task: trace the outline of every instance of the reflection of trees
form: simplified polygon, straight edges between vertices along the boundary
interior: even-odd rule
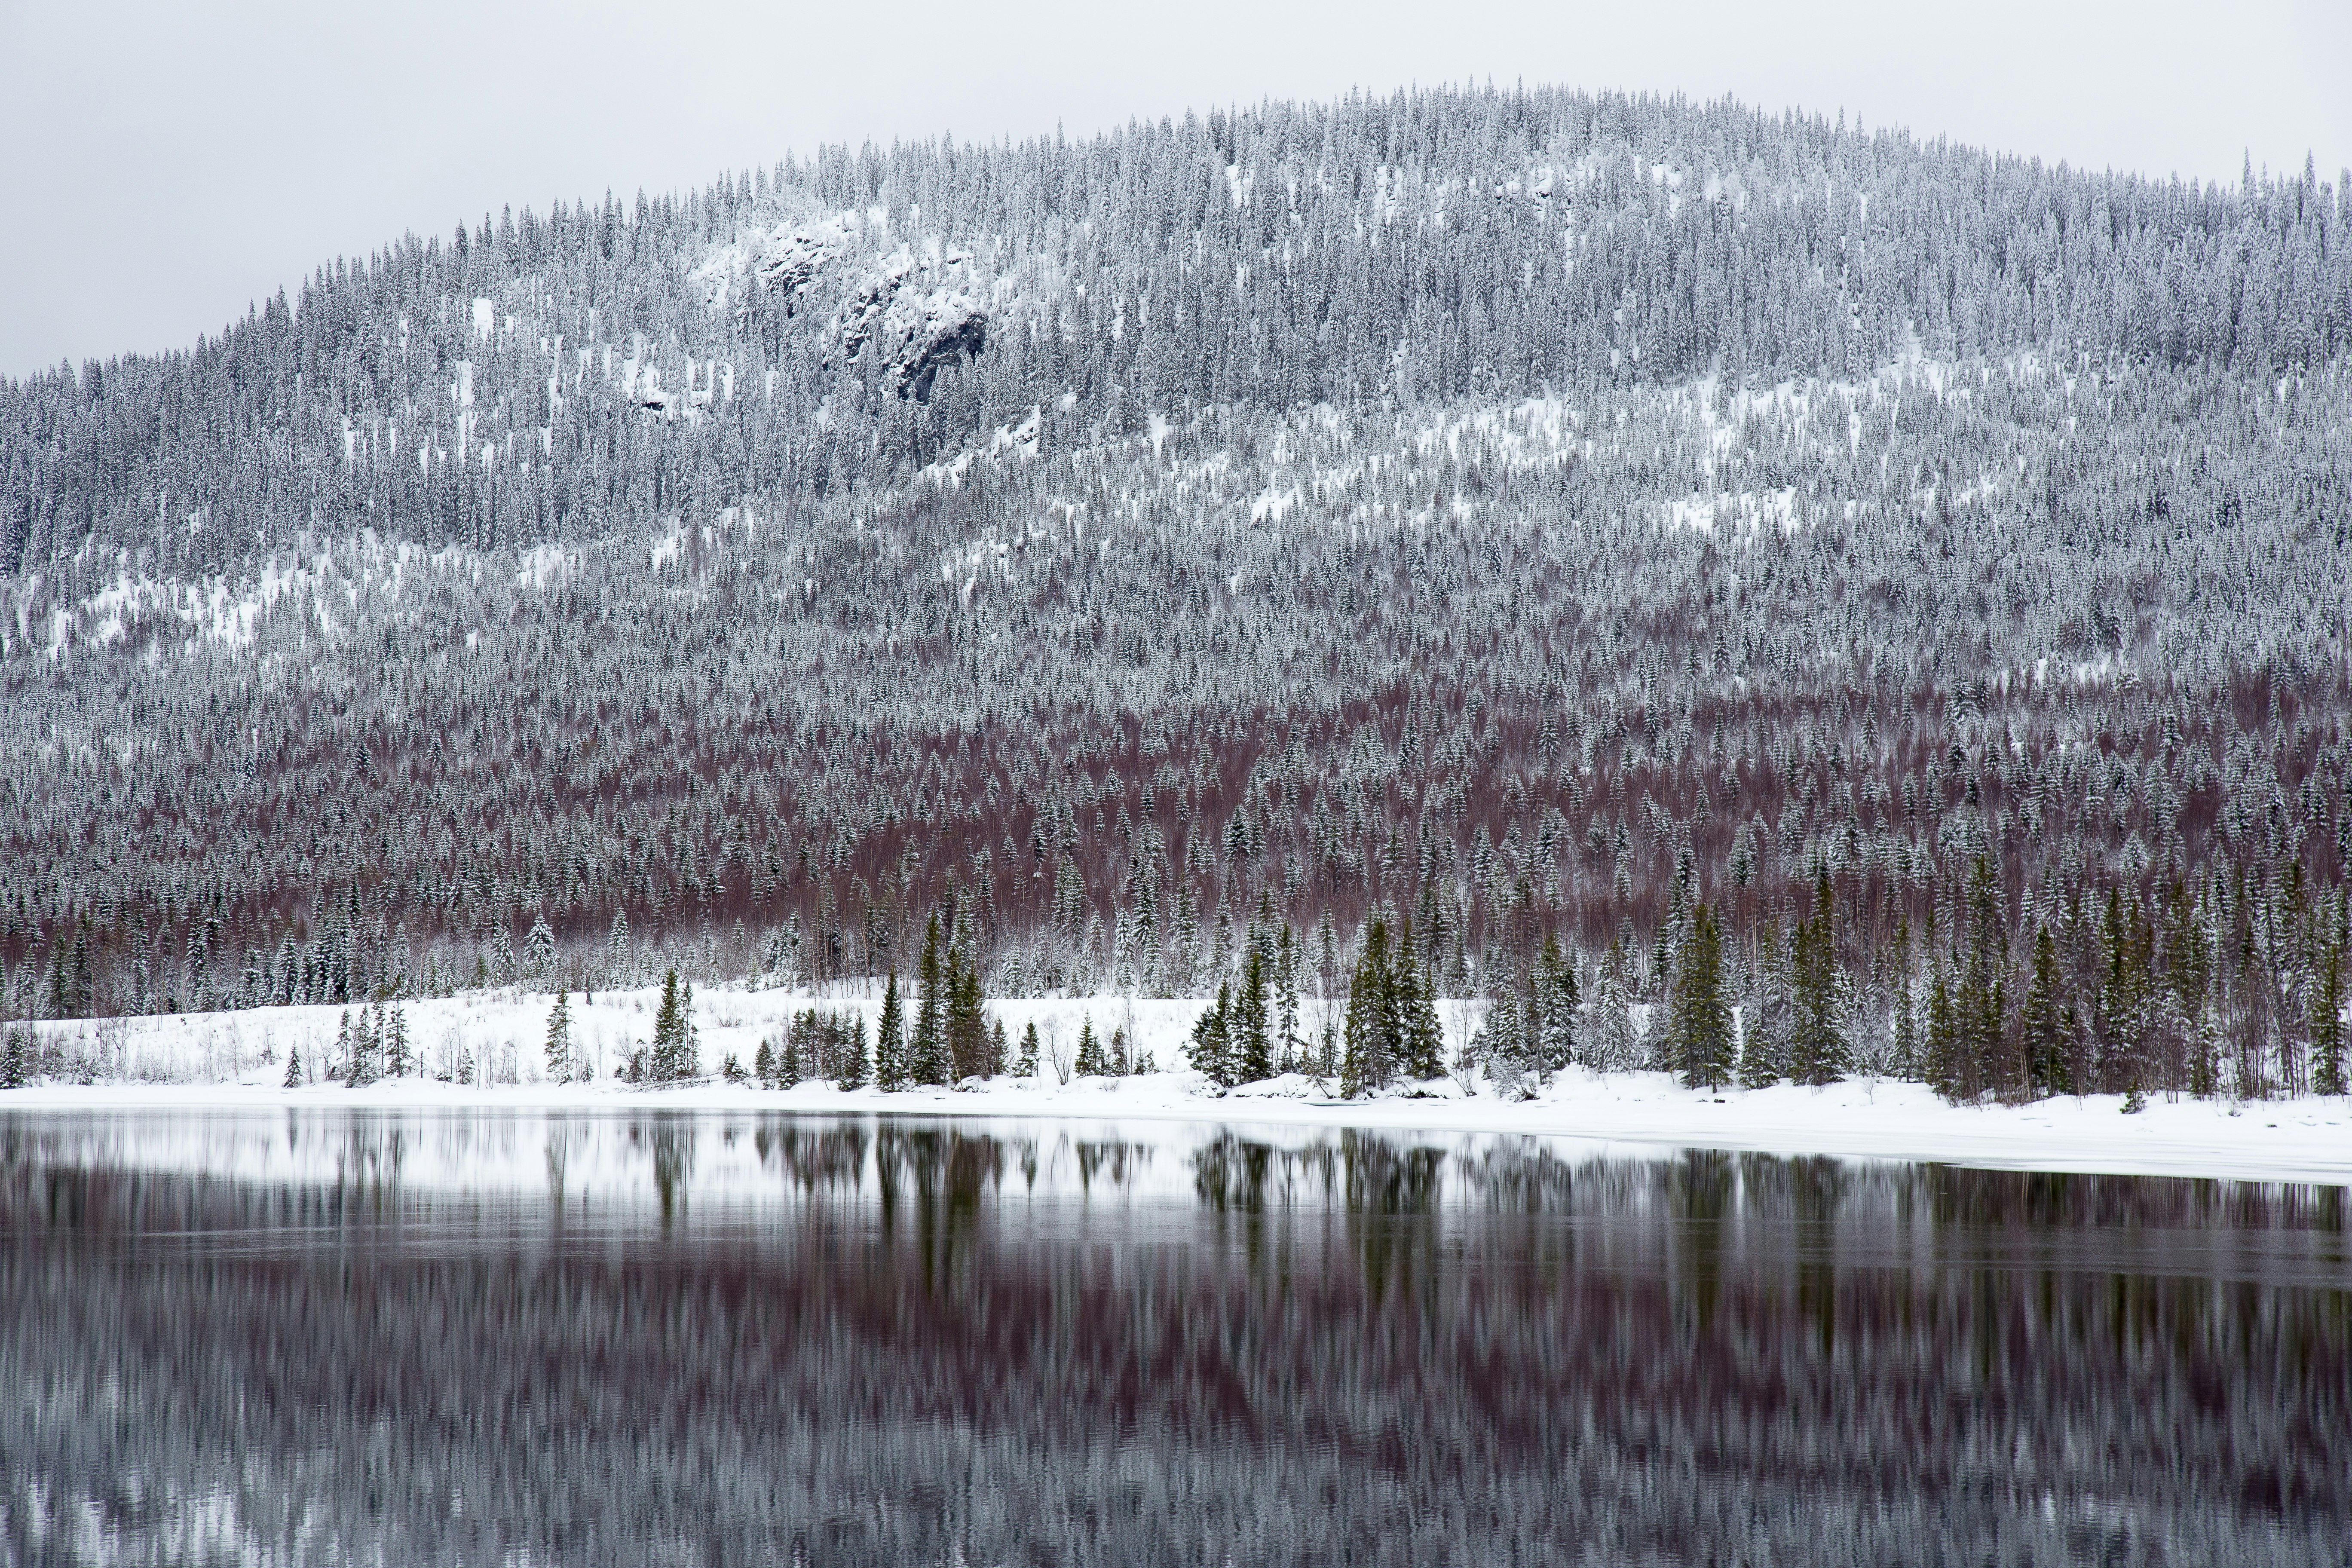
[[[672,1226],[687,1193],[695,1156],[695,1121],[690,1115],[658,1115],[632,1122],[627,1132],[631,1146],[647,1155],[664,1230]]]
[[[1288,1149],[1223,1136],[1192,1152],[1191,1202],[1150,1209],[1145,1235],[1114,1205],[1091,1207],[1082,1234],[1027,1227],[1020,1172],[1036,1147],[971,1129],[861,1123],[765,1126],[762,1159],[822,1219],[633,1247],[627,1227],[546,1248],[527,1225],[401,1235],[338,1187],[131,1174],[0,1122],[0,1360],[33,1395],[0,1404],[0,1561],[39,1561],[26,1521],[96,1510],[126,1557],[201,1556],[163,1532],[208,1505],[242,1532],[218,1557],[283,1555],[488,1564],[526,1555],[569,1563],[825,1562],[1580,1561],[2337,1563],[2352,1480],[2332,1436],[2352,1424],[2352,1342],[2341,1197],[2329,1192],[1713,1156],[1571,1162],[1538,1142],[1435,1150],[1371,1133]],[[691,1121],[650,1117],[630,1130],[662,1181],[682,1189],[695,1159]],[[2222,1252],[2250,1274],[2226,1289],[2199,1268]],[[1090,1181],[1140,1167],[1105,1156]]]

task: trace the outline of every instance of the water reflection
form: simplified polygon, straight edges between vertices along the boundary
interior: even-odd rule
[[[745,1118],[320,1115],[0,1119],[0,1557],[9,1561],[578,1563],[2346,1563],[2352,1502],[2352,1287],[2341,1188],[1999,1173],[1715,1153],[1631,1160],[1538,1140],[1287,1134]]]

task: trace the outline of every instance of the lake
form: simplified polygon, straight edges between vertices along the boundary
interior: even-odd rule
[[[1665,1157],[1570,1141],[1170,1124],[304,1110],[0,1114],[0,1556],[12,1563],[2352,1563],[2352,1265],[2343,1188],[1686,1152]]]

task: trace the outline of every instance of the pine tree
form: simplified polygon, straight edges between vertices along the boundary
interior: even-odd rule
[[[1563,959],[1556,936],[1548,934],[1537,960],[1534,988],[1538,1023],[1538,1055],[1548,1075],[1563,1070],[1577,1058],[1576,1019],[1580,999],[1575,966]],[[1434,1022],[1433,999],[1424,995],[1422,1001]]]
[[[977,967],[965,960],[961,945],[949,947],[943,979],[942,1033],[954,1079],[991,1076],[988,1069],[989,1052],[983,993]]]
[[[2344,1014],[2347,986],[2347,919],[2344,897],[2339,891],[2334,930],[2324,936],[2310,999],[2310,1028],[2314,1092],[2325,1096],[2343,1096],[2347,1092]]]
[[[940,924],[936,913],[929,917],[919,966],[916,1015],[908,1050],[908,1077],[918,1085],[942,1085],[948,1082],[950,1065],[947,1048],[944,999],[942,995],[943,959]]]
[[[1734,1046],[1731,1009],[1723,985],[1720,935],[1711,910],[1703,902],[1693,910],[1690,932],[1676,957],[1673,990],[1671,1051],[1688,1087],[1717,1090],[1732,1081]]]
[[[568,989],[560,988],[558,996],[549,1016],[544,1044],[547,1077],[550,1082],[568,1082],[574,1077],[575,1068],[572,1050]]]
[[[1376,918],[1368,928],[1363,952],[1351,977],[1345,1010],[1345,1033],[1341,1093],[1352,1099],[1389,1085],[1397,1071],[1400,1041],[1395,1003],[1395,990],[1385,922]]]
[[[647,1070],[655,1081],[672,1082],[690,1079],[699,1073],[694,1027],[691,1016],[692,996],[691,984],[681,984],[675,967],[666,972],[661,1000],[657,1011]]]
[[[1254,947],[1244,958],[1241,984],[1235,994],[1229,1021],[1230,1063],[1234,1083],[1258,1082],[1274,1076],[1267,1023],[1267,1001],[1264,959]]]
[[[1818,1086],[1835,1082],[1843,1077],[1851,1058],[1844,1022],[1841,979],[1836,962],[1831,885],[1825,872],[1818,880],[1814,915],[1799,925],[1792,946],[1793,1004],[1790,1045],[1790,1076],[1797,1083]]]
[[[32,1077],[26,1031],[0,1024],[0,1090],[28,1087]]]
[[[876,1086],[884,1092],[898,1092],[906,1087],[908,1075],[904,1037],[904,1010],[898,985],[895,970],[887,973],[875,1046]]]
[[[1927,991],[1924,1069],[1927,1082],[1944,1099],[1957,1103],[1964,1098],[1960,1033],[1944,964],[1936,964]]]
[[[298,1044],[289,1047],[287,1067],[282,1087],[290,1089],[301,1086],[304,1081],[304,1075]]]
[[[755,1080],[764,1089],[774,1089],[782,1086],[780,1079],[780,1065],[772,1037],[763,1034],[755,1053],[753,1074]],[[796,1052],[789,1043],[790,1037],[788,1033],[786,1051],[793,1060],[792,1081],[796,1082],[799,1076]]]
[[[376,1035],[373,1008],[362,1008],[356,1026],[352,1030],[345,1079],[348,1087],[365,1087],[377,1078],[376,1053]]]
[[[350,1013],[347,1007],[339,1015],[339,1025],[327,1077],[333,1079],[347,1077],[352,1068],[352,1035]]]
[[[1102,1047],[1091,1026],[1091,1019],[1089,1015],[1083,1017],[1081,1032],[1077,1046],[1075,1070],[1078,1077],[1100,1077],[1108,1074],[1108,1067]]]
[[[1587,1065],[1599,1073],[1634,1070],[1639,1065],[1639,1040],[1634,1031],[1625,982],[1622,945],[1612,942],[1601,963],[1594,1001],[1592,1037],[1588,1047]]]
[[[1038,1074],[1040,1044],[1035,1024],[1033,1018],[1025,1026],[1022,1037],[1019,1054],[1013,1069],[1014,1076],[1031,1079]]]
[[[836,1082],[838,1088],[845,1091],[861,1088],[866,1081],[869,1068],[867,1039],[864,1016],[861,1013],[852,1021]]]
[[[1277,1071],[1297,1071],[1306,1045],[1299,1033],[1300,1007],[1299,967],[1301,948],[1286,921],[1278,929],[1273,973],[1276,1064]]]
[[[385,1033],[385,1069],[388,1076],[397,1079],[408,1076],[416,1068],[412,1055],[403,1006],[395,1004],[389,1007]]]
[[[630,942],[630,931],[625,909],[616,909],[608,936],[605,958],[605,984],[608,988],[620,986],[625,983],[629,973],[628,952]]]
[[[1001,1017],[992,1021],[988,1037],[989,1042],[983,1075],[992,1079],[1004,1075],[1008,1061],[1008,1042],[1003,1022]]]
[[[2065,1033],[2066,1009],[2054,941],[2046,925],[2038,925],[2032,949],[2031,975],[2019,1017],[2031,1090],[2038,1097],[2071,1093],[2070,1045]]]
[[[1739,1084],[1748,1089],[1769,1088],[1790,1076],[1790,1042],[1795,1006],[1792,962],[1789,944],[1783,941],[1777,921],[1768,921],[1756,939],[1756,954],[1743,1020]]]

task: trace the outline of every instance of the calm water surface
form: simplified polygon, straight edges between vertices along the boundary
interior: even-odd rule
[[[9,1563],[2352,1563],[2352,1269],[2342,1188],[2021,1173],[1711,1153],[1636,1158],[1556,1141],[982,1122],[328,1112],[0,1116],[0,1559]]]

